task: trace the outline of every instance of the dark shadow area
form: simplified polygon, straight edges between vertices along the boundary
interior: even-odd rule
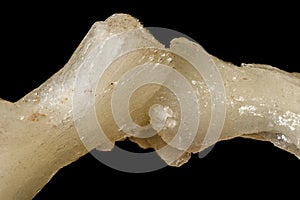
[[[277,188],[279,184],[282,190],[292,190],[296,191],[297,186],[289,182],[300,178],[297,172],[300,166],[299,160],[292,155],[273,146],[271,143],[256,141],[248,139],[237,138],[232,140],[218,143],[206,157],[199,159],[197,154],[193,155],[189,162],[179,168],[175,167],[166,167],[156,171],[145,173],[129,173],[118,171],[107,166],[95,159],[92,155],[88,154],[72,164],[62,168],[40,192],[34,199],[39,200],[53,199],[76,198],[83,196],[87,199],[99,198],[103,195],[114,195],[109,192],[113,190],[122,194],[122,198],[128,198],[137,197],[136,191],[143,191],[147,197],[155,198],[159,195],[166,195],[177,196],[175,192],[191,194],[198,191],[205,196],[210,195],[214,196],[218,193],[211,193],[211,188],[215,188],[215,190],[225,192],[224,197],[238,197],[237,191],[246,191],[251,190],[251,195],[275,195],[269,192],[267,188]],[[126,142],[122,145],[132,145]]]

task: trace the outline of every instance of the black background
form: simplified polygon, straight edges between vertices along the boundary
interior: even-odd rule
[[[94,22],[104,20],[112,14],[121,12],[130,14],[136,17],[146,26],[169,28],[184,33],[197,41],[211,54],[238,65],[242,63],[260,63],[272,65],[287,71],[300,71],[298,65],[299,32],[298,28],[300,15],[296,5],[285,3],[270,3],[265,5],[251,1],[233,4],[212,2],[208,4],[194,1],[183,1],[179,2],[171,1],[138,1],[129,3],[121,0],[107,2],[101,5],[101,1],[94,3],[84,1],[65,3],[48,3],[42,0],[40,4],[21,3],[14,2],[0,7],[1,15],[1,48],[0,97],[7,100],[16,101],[33,89],[37,87],[64,66],[78,45]],[[299,171],[300,163],[296,157],[275,147],[269,143],[238,138],[218,143],[206,158],[200,159],[194,154],[188,163],[179,168],[167,167],[154,172],[142,174],[135,174],[120,172],[103,165],[88,154],[77,161],[61,169],[34,199],[39,200],[49,199],[76,198],[87,195],[84,199],[101,199],[103,194],[112,198],[120,194],[123,198],[146,197],[156,197],[160,194],[165,195],[178,196],[183,195],[187,198],[192,195],[196,198],[203,198],[207,195],[213,197],[221,194],[222,198],[239,197],[237,191],[243,192],[241,198],[245,196],[261,197],[263,195],[277,196],[283,194],[288,196],[298,192],[298,187],[292,181],[300,179]],[[127,142],[123,142],[118,145],[136,151],[140,150],[136,146]],[[141,191],[143,196],[135,194],[136,191]],[[113,187],[115,192],[110,192]]]

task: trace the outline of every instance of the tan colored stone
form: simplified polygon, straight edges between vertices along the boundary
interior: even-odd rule
[[[198,152],[212,145],[218,141],[230,139],[236,137],[244,137],[272,142],[276,146],[292,153],[300,159],[300,84],[299,73],[288,73],[271,66],[254,64],[243,64],[240,68],[209,55],[211,61],[215,63],[224,83],[226,112],[223,130],[218,138],[205,139],[211,116],[211,96],[208,88],[201,76],[197,74],[189,62],[176,54],[191,49],[188,53],[195,59],[200,46],[185,39],[175,39],[171,46],[171,50],[165,48],[135,19],[129,15],[119,14],[112,16],[105,21],[95,23],[65,66],[42,85],[17,102],[13,103],[0,99],[0,199],[32,199],[60,168],[75,161],[92,149],[109,150],[113,147],[114,142],[129,137],[131,141],[138,143],[142,148],[154,148],[162,159],[170,165],[179,166],[188,161],[190,154]],[[137,138],[137,134],[143,133],[138,126],[133,128],[127,124],[121,127],[117,125],[114,119],[115,115],[111,109],[111,96],[118,86],[120,80],[127,71],[133,69],[135,65],[156,62],[166,65],[185,76],[192,84],[193,90],[198,91],[196,95],[199,107],[201,118],[196,136],[192,140],[187,136],[172,142],[179,125],[182,115],[179,101],[173,93],[162,86],[152,85],[140,88],[131,96],[135,97],[129,101],[129,111],[134,122],[147,130],[157,130],[162,129],[157,135],[147,138]],[[101,51],[101,63],[111,63],[110,67],[105,72],[95,87],[89,77],[79,77],[84,73],[93,77],[92,68]],[[95,115],[106,135],[93,134],[98,130],[93,128],[96,122]],[[73,99],[78,86],[83,87],[81,99]],[[90,113],[89,108],[93,108],[92,102],[85,100],[96,95],[95,102],[95,113]],[[80,104],[82,109],[74,115],[74,102]],[[149,110],[153,104],[161,105],[155,108],[149,117]],[[141,47],[136,51],[127,52],[127,49]],[[85,126],[78,128],[78,124],[82,120]],[[132,81],[129,77],[124,83]],[[117,110],[121,108],[122,98]],[[118,53],[123,56],[117,58]]]

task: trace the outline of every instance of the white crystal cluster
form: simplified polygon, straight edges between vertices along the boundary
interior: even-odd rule
[[[31,199],[51,178],[60,168],[76,160],[90,151],[96,148],[102,151],[110,151],[116,142],[127,138],[145,148],[153,148],[168,165],[179,166],[187,162],[191,154],[204,150],[219,141],[239,137],[268,141],[300,158],[300,76],[296,73],[288,73],[267,65],[243,64],[240,68],[206,53],[201,46],[184,38],[177,38],[172,41],[169,49],[158,41],[133,17],[123,14],[116,14],[104,21],[95,23],[65,66],[42,85],[15,103],[0,99],[0,199]]]

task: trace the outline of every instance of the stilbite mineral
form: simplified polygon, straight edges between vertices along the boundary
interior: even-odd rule
[[[0,199],[31,199],[51,178],[60,168],[73,162],[95,148],[105,151],[110,150],[115,142],[127,138],[145,148],[154,148],[162,159],[170,165],[179,166],[188,161],[191,154],[201,151],[219,141],[239,137],[243,137],[272,142],[276,146],[289,152],[300,158],[300,73],[289,73],[267,65],[253,64],[244,64],[238,67],[207,54],[210,63],[215,65],[223,84],[223,96],[218,97],[225,110],[219,137],[206,138],[207,129],[219,127],[217,124],[209,125],[216,108],[215,102],[211,101],[213,90],[191,64],[196,62],[201,46],[184,38],[177,38],[172,41],[170,49],[166,48],[158,41],[134,18],[125,14],[116,14],[104,21],[95,23],[65,66],[42,85],[15,103],[0,99]],[[188,97],[193,98],[190,107],[183,104],[179,94],[157,83],[160,79],[165,79],[165,85],[168,81],[186,79],[189,90],[181,92]],[[159,76],[147,85],[138,88],[134,91],[121,90],[123,85],[134,85],[143,81],[147,75],[167,71],[167,77]],[[124,104],[113,104],[114,101],[123,101],[118,94],[127,98],[126,93],[131,94],[128,104],[130,116],[120,107]],[[136,80],[125,75],[131,70],[138,70],[137,66],[145,65],[149,71],[135,71],[138,75]],[[183,126],[186,112],[191,112],[194,117],[185,123],[189,125]],[[177,140],[173,140],[182,124],[185,131]],[[99,128],[94,125],[99,124],[105,135],[96,134]],[[180,89],[183,83],[174,81],[174,85]],[[195,135],[189,135],[192,126],[196,130]],[[187,52],[190,56],[188,60],[181,56]],[[106,70],[100,67],[106,63],[110,66]],[[94,101],[87,101],[91,96]],[[130,124],[131,119],[136,125]],[[112,97],[115,91],[117,96]],[[94,64],[99,64],[97,69]],[[201,120],[197,120],[199,114]]]

